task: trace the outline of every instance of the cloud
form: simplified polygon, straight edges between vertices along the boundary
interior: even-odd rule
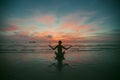
[[[98,29],[94,27],[99,27],[95,25],[97,22],[101,22],[99,21],[97,21],[93,19],[94,20],[88,21],[94,16],[92,15],[96,13],[94,12],[72,12],[74,13],[70,13],[64,16],[64,15],[59,16],[58,14],[58,16],[55,14],[43,14],[41,13],[37,15],[33,15],[29,17],[19,18],[21,17],[15,18],[13,18],[8,21],[10,23],[15,23],[16,25],[13,25],[9,27],[7,27],[1,30],[4,31],[9,31],[14,32],[15,30],[19,30],[18,33],[20,35],[32,36],[33,37],[42,38],[43,36],[47,38],[48,39],[55,39],[55,38],[59,39],[62,38],[60,39],[67,38],[71,38],[70,36],[73,34],[69,35],[71,33],[75,33],[72,37],[74,36],[79,37],[84,36],[82,35],[87,35],[98,30]],[[59,32],[63,32],[62,34]],[[18,25],[19,25],[20,26],[16,26]],[[36,32],[38,33],[35,33]]]
[[[73,21],[69,22],[65,22],[61,23],[61,25],[60,29],[63,30],[67,30],[80,31],[81,29],[81,31],[90,29],[91,27],[92,29],[92,25],[90,24],[86,24],[82,25],[78,24],[81,22],[79,21]]]
[[[75,31],[83,31],[86,30],[84,31],[91,29],[92,27],[92,25],[79,25],[81,26],[77,26],[75,29]]]
[[[30,33],[30,31],[21,31],[20,30],[19,35],[24,35],[28,36]]]
[[[54,16],[50,15],[46,15],[38,18],[36,18],[36,21],[41,23],[45,25],[52,25],[56,22],[56,18]]]
[[[0,31],[3,32],[11,31],[15,31],[19,29],[19,26],[18,26],[14,24],[11,25],[7,27],[3,27]]]
[[[52,38],[52,35],[49,35],[46,37],[51,38]]]
[[[93,15],[97,12],[93,11],[89,12],[85,11],[81,12],[83,11],[79,12],[81,11],[77,12],[74,12],[62,17],[61,20],[65,21],[78,20],[82,20],[86,19],[86,20],[92,17],[93,17]]]
[[[61,18],[59,19],[61,20],[60,27],[59,29],[62,30],[66,31],[70,30],[72,32],[78,33],[89,34],[93,32],[99,31],[103,29],[99,29],[102,28],[101,25],[98,24],[103,23],[105,18],[104,19],[102,18],[96,18],[98,19],[94,18],[96,13],[97,12],[93,11],[91,12],[77,12],[71,13],[65,16],[64,16]]]
[[[61,20],[60,27],[59,29],[62,30],[70,30],[74,32],[85,31],[89,30],[89,29],[93,28],[93,23],[95,22],[89,22],[89,19],[91,19],[94,13],[95,15],[95,12],[73,12],[75,13],[71,13],[65,16],[64,16],[61,18],[59,19]]]
[[[61,23],[61,25],[60,29],[73,29],[74,28],[78,25],[79,21],[72,21],[70,22],[65,22]]]

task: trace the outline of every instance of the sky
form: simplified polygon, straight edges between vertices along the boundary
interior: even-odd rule
[[[119,39],[120,31],[120,17],[119,0],[0,0],[0,8],[1,12],[0,19],[0,36],[14,39],[15,38],[26,37],[21,39],[30,38],[41,40],[83,40],[87,39],[98,40],[117,40]]]

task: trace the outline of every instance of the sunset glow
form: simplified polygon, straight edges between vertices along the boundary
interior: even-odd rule
[[[81,0],[77,1],[77,0],[64,1],[58,0],[45,0],[40,1],[28,0],[23,1],[19,0],[21,1],[16,1],[10,2],[9,0],[9,3],[5,9],[4,7],[1,18],[2,23],[0,26],[0,36],[6,36],[12,38],[12,37],[25,36],[30,37],[35,39],[44,40],[66,40],[85,39],[89,39],[95,36],[97,37],[97,40],[104,39],[102,40],[106,39],[107,40],[106,36],[108,37],[113,37],[115,34],[115,38],[118,37],[119,31],[119,27],[117,21],[117,14],[116,17],[110,12],[112,11],[116,12],[112,9],[109,8],[112,6],[106,5],[106,2],[102,3],[102,1],[95,2],[91,3],[90,1],[86,1],[86,0],[82,2]],[[103,6],[103,8],[98,7],[100,6],[93,7],[94,4],[102,4]],[[104,10],[109,9],[111,10],[106,11]],[[13,7],[12,5],[17,5]],[[89,8],[84,8],[87,6]],[[111,38],[112,41],[113,38]],[[7,2],[2,2],[5,3]],[[21,7],[24,6],[26,7]]]

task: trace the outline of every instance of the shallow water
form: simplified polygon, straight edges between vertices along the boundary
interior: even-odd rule
[[[63,60],[62,65],[58,65],[57,62],[57,60],[53,57],[55,57],[54,52],[49,48],[47,44],[46,45],[38,44],[32,44],[28,43],[24,44],[19,43],[9,44],[3,44],[1,43],[0,45],[2,46],[0,49],[0,58],[2,77],[3,79],[1,80],[117,80],[118,77],[119,79],[119,68],[120,60],[119,62],[120,54],[119,56],[120,49],[119,44],[109,44],[87,43],[73,44],[73,46],[70,50],[66,51],[65,58],[65,60]],[[65,46],[68,46],[70,44],[65,44]],[[58,69],[61,68],[61,70]]]

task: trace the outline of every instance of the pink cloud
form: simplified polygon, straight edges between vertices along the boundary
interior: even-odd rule
[[[92,27],[92,25],[86,25],[88,24],[84,25],[78,26],[74,28],[75,31],[86,30],[93,28]]]
[[[74,14],[70,14],[66,16],[65,16],[62,18],[61,19],[62,21],[60,25],[60,30],[68,30],[77,31],[81,31],[85,30],[85,31],[93,27],[93,24],[89,23],[91,24],[85,24],[85,22],[89,20],[90,16],[82,16],[82,12],[81,14],[79,13],[72,13]]]
[[[77,21],[65,22],[61,23],[61,25],[60,29],[63,30],[68,30],[79,31],[82,30],[80,31],[84,30],[87,30],[93,27],[92,26],[91,24],[86,24],[82,25],[78,24],[81,22],[79,20],[75,20]]]
[[[8,27],[6,27],[0,30],[0,31],[4,32],[9,31],[14,31],[19,29],[19,26],[18,26],[14,24],[13,24]]]
[[[36,18],[37,21],[43,24],[47,25],[51,25],[55,23],[56,19],[54,16],[50,15],[47,15],[42,17]]]
[[[27,36],[31,33],[28,31],[22,31],[18,34],[22,35],[26,35]]]
[[[70,22],[65,22],[61,23],[61,25],[60,29],[73,29],[77,26],[78,26],[79,21],[72,21]]]

